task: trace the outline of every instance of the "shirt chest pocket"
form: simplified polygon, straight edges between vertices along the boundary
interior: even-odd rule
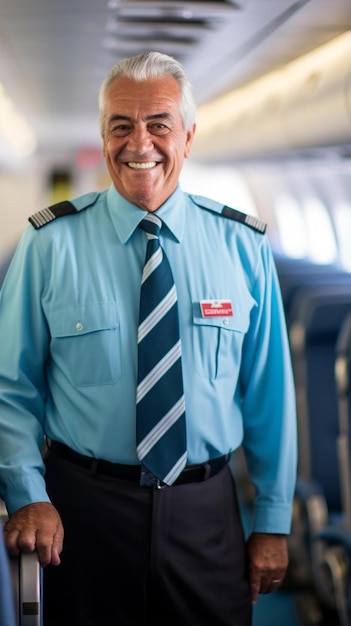
[[[193,345],[195,368],[200,376],[207,379],[215,379],[231,377],[237,373],[241,360],[242,347],[245,335],[249,325],[249,317],[250,311],[242,311],[234,316],[230,317],[201,317],[200,308],[199,304],[193,304]]]
[[[121,364],[120,333],[117,304],[113,303],[95,303],[83,305],[74,305],[52,310],[49,316],[49,323],[51,335],[51,349],[52,375],[68,377],[76,387],[110,384],[117,382],[121,375]]]

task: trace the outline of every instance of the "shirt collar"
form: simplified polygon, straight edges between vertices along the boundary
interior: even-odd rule
[[[108,208],[116,232],[122,244],[127,242],[141,221],[147,213],[139,207],[131,203],[118,193],[112,184],[108,191],[107,198]],[[181,242],[184,234],[186,207],[186,200],[185,195],[178,184],[175,191],[168,199],[154,214],[160,217],[169,231],[178,242]]]

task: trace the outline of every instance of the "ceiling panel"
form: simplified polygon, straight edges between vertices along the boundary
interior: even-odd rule
[[[235,86],[241,85],[283,64],[351,28],[351,0],[249,0],[204,2],[197,0],[178,2],[171,0],[152,2],[128,0],[30,0],[0,0],[0,81],[16,107],[30,123],[38,137],[40,150],[62,148],[75,149],[81,145],[100,144],[97,117],[97,95],[99,86],[109,68],[122,57],[152,48],[171,53],[184,64],[193,82],[196,98],[199,104]]]

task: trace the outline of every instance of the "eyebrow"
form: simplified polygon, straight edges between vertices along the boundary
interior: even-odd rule
[[[109,124],[110,124],[117,121],[128,121],[130,122],[134,120],[129,116],[124,115],[120,114],[114,114],[116,115],[112,115],[109,119]],[[150,121],[158,119],[172,119],[172,116],[168,113],[158,113],[147,116],[145,119],[146,121]]]

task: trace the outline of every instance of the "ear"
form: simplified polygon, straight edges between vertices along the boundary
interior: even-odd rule
[[[186,139],[184,153],[184,157],[187,158],[189,157],[192,143],[194,136],[196,128],[196,124],[193,124],[192,128],[186,132]]]

